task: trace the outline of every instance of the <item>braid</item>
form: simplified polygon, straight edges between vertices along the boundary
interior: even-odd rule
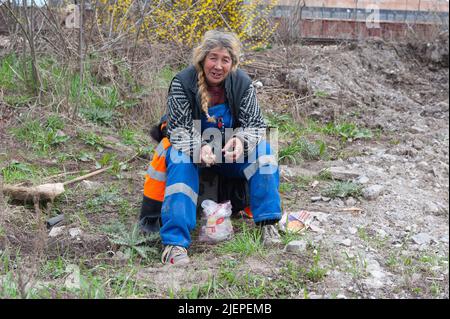
[[[204,73],[202,69],[200,68],[195,68],[197,69],[198,85],[200,95],[201,103],[201,108],[206,115],[208,119],[209,122],[214,122],[214,119],[209,115],[208,108],[210,102],[209,99],[209,94],[208,96],[206,81]]]

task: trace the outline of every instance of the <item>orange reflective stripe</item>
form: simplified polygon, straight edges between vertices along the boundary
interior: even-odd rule
[[[162,173],[166,173],[166,167],[165,156],[156,156],[156,154],[153,158],[152,162],[150,164],[153,168],[155,170]]]
[[[165,152],[159,155],[156,149],[153,158],[150,164],[151,167],[145,176],[144,191],[144,195],[149,198],[155,200],[163,202],[164,198],[165,190],[166,186],[166,182],[160,179],[160,180],[151,177],[148,172],[155,172],[160,178],[162,174],[166,174],[166,161]],[[157,148],[161,148],[165,151],[172,145],[167,137],[163,138]]]
[[[161,142],[165,150],[167,150],[171,145],[170,140],[166,137],[165,137],[161,140],[160,144]]]
[[[147,174],[145,178],[144,189],[144,195],[149,198],[155,200],[163,202],[164,198],[166,182],[158,181],[149,177]]]

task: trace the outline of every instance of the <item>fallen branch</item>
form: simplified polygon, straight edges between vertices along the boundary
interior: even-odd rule
[[[44,184],[32,187],[16,186],[4,184],[2,189],[3,194],[9,196],[11,199],[26,202],[33,201],[31,202],[42,201],[53,201],[56,197],[65,192],[65,186],[78,182],[99,174],[107,170],[111,169],[114,165],[110,165],[110,166],[102,168],[63,183],[56,183]],[[136,153],[135,155],[126,161],[119,164],[124,164],[129,162],[138,156],[139,153]]]

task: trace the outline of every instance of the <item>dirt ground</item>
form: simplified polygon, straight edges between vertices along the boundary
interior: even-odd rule
[[[175,297],[282,298],[449,298],[449,100],[448,37],[442,36],[427,44],[392,44],[377,39],[362,43],[343,43],[332,45],[298,45],[285,48],[279,46],[246,56],[245,68],[258,85],[258,97],[265,114],[287,114],[300,124],[311,118],[321,123],[336,122],[351,122],[377,133],[373,138],[348,140],[344,143],[337,138],[326,137],[332,156],[325,158],[281,164],[281,181],[289,185],[299,176],[309,176],[318,183],[289,188],[281,194],[284,211],[306,210],[317,213],[314,223],[321,231],[307,230],[298,240],[306,243],[306,249],[292,252],[277,248],[250,255],[218,252],[216,248],[194,241],[191,251],[191,266],[184,268],[168,268],[160,266],[157,253],[152,260],[127,260],[124,246],[113,243],[101,227],[114,220],[120,220],[129,225],[135,223],[139,214],[143,176],[149,159],[141,158],[132,161],[120,180],[109,174],[90,179],[103,187],[113,184],[110,201],[96,191],[102,187],[83,184],[75,186],[51,208],[52,214],[64,213],[66,217],[64,234],[56,237],[48,237],[49,230],[43,228],[42,221],[47,219],[45,210],[38,212],[31,206],[15,205],[1,197],[1,252],[20,250],[20,259],[11,257],[15,278],[32,278],[22,291],[40,286],[51,287],[47,296],[76,297],[80,295],[54,288],[66,284],[74,273],[68,264],[80,265],[83,276],[93,288],[98,277],[108,284],[104,297],[161,298]],[[28,161],[48,167],[59,165],[51,158],[28,157],[27,145],[19,145],[7,130],[18,123],[19,113],[1,105],[1,136],[0,149],[2,165],[15,161]],[[321,188],[332,181],[319,179],[321,169],[330,169],[334,178],[354,181],[363,187],[362,196],[328,199],[321,197]],[[39,259],[45,266],[62,256],[64,265],[47,272],[29,265]],[[87,204],[100,197],[105,200],[99,211],[87,213]],[[64,165],[65,170],[80,170],[86,166],[84,162],[68,160]],[[68,233],[69,228],[80,228],[83,234],[72,236]],[[115,151],[125,158],[132,153],[123,148]],[[11,280],[4,268],[0,282]],[[242,220],[235,220],[237,233],[242,230]],[[73,123],[65,133],[70,135],[77,125]],[[131,281],[131,293],[124,292]],[[87,297],[100,297],[90,291]],[[116,132],[112,130],[107,133],[115,137]],[[113,201],[120,197],[128,201]],[[353,206],[359,210],[344,210]]]

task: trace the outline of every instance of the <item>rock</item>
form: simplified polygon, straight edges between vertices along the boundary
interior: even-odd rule
[[[67,226],[58,226],[60,227],[56,226],[58,227],[53,227],[50,231],[48,236],[53,238],[58,236],[62,234],[64,231],[66,227]]]
[[[342,241],[341,242],[340,244],[344,246],[349,247],[351,246],[351,240],[347,238],[348,239],[346,239]]]
[[[331,168],[324,169],[320,172],[328,171],[331,175],[333,179],[345,181],[349,180],[353,180],[359,178],[360,174],[360,173],[353,170],[346,169],[345,167],[329,167]]]
[[[259,89],[263,87],[263,83],[260,81],[255,81],[254,80],[253,85],[256,89]]]
[[[420,233],[411,237],[411,238],[416,244],[420,245],[429,244],[432,240],[433,239],[429,234],[425,233]]]
[[[128,256],[122,252],[121,251],[117,251],[114,255],[114,257],[113,258],[117,260],[126,260],[130,257]]]
[[[355,227],[349,227],[348,229],[349,233],[353,235],[357,233],[358,229]]]
[[[373,185],[363,189],[362,194],[363,192],[363,197],[368,200],[373,200],[380,196],[384,190],[384,186],[380,185]]]
[[[297,69],[292,71],[286,76],[286,80],[290,88],[297,90],[297,92],[301,94],[302,95],[307,95],[310,90],[311,92],[311,88],[308,82],[308,79],[303,69]]]
[[[281,176],[290,177],[294,177],[295,175],[295,174],[291,168],[289,166],[285,165],[279,165],[279,169],[280,173]]]
[[[383,229],[379,228],[377,229],[376,230],[376,231],[379,236],[383,238],[387,237],[388,235]]]
[[[330,203],[331,205],[339,207],[343,207],[344,206],[344,202],[339,198],[336,198],[330,201]]]
[[[65,271],[70,273],[67,277],[64,284],[67,289],[80,289],[80,270],[78,266],[73,264],[69,264],[66,268],[66,270]]]
[[[327,202],[331,201],[331,198],[323,196],[322,197],[322,201]]]
[[[280,80],[279,82],[276,78],[272,78],[268,77],[266,78],[262,78],[261,81],[265,86],[279,86],[281,85]]]
[[[429,173],[427,172],[431,173],[433,172],[432,168],[430,166],[427,162],[423,161],[419,162],[416,166],[423,171]]]
[[[424,209],[426,213],[431,213],[436,215],[440,213],[441,210],[439,206],[433,202],[427,202],[426,204],[425,202],[425,207]]]
[[[449,243],[449,239],[448,234],[447,236],[443,236],[438,240],[444,243],[448,243],[447,244]]]
[[[355,206],[357,202],[353,197],[349,197],[345,202],[346,205],[351,207]]]
[[[336,297],[336,299],[347,299],[347,297],[343,294],[338,294]]]
[[[321,200],[323,198],[320,196],[314,196],[310,198],[311,202],[316,202]]]
[[[418,150],[422,150],[424,146],[424,144],[421,140],[417,139],[416,138],[413,142],[412,146],[416,149]]]
[[[71,238],[75,238],[79,239],[79,237],[82,233],[81,229],[77,228],[70,228],[69,231],[69,236],[70,234]]]
[[[102,184],[98,182],[94,182],[87,180],[83,180],[81,183],[81,184],[84,188],[88,190],[97,189],[101,188]]]
[[[284,249],[289,252],[293,252],[295,253],[302,252],[306,251],[307,243],[306,241],[297,240],[289,242]]]
[[[363,175],[361,176],[354,181],[359,184],[363,184],[363,185],[368,183],[370,180],[367,176]]]
[[[409,128],[409,132],[415,134],[423,134],[429,132],[429,128],[425,125],[414,125]]]

